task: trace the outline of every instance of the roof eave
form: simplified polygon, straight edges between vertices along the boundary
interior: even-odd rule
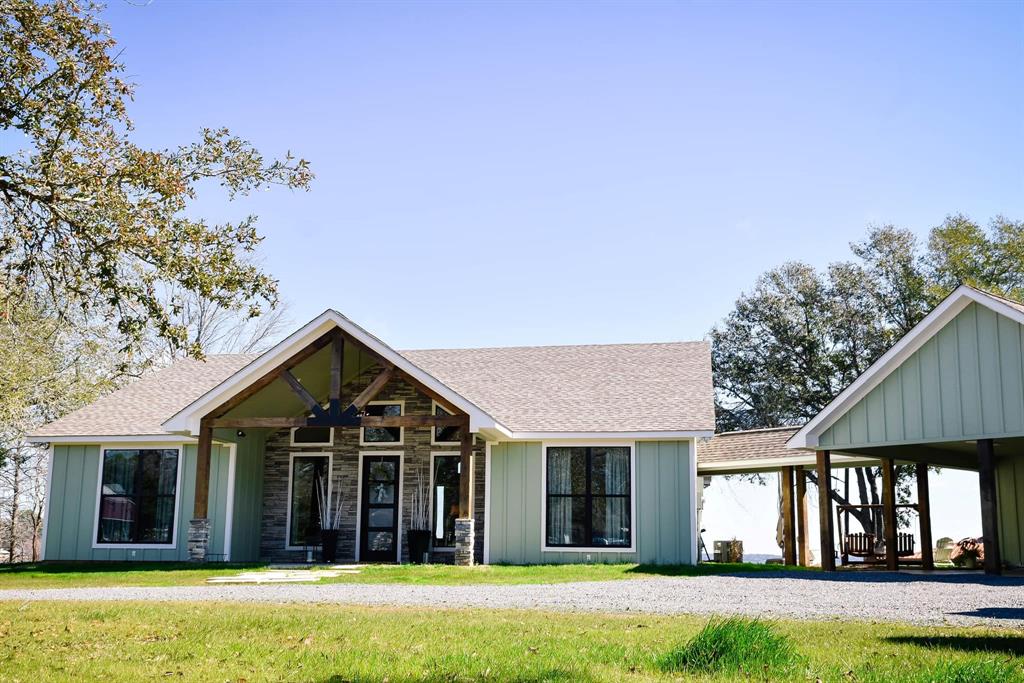
[[[397,367],[440,395],[470,416],[470,431],[493,430],[508,431],[486,412],[433,376],[426,372],[376,337],[333,309],[328,309],[251,362],[221,382],[162,423],[161,427],[169,433],[191,435],[199,434],[201,418],[287,359],[294,350],[306,346],[331,329],[338,327],[379,354]]]

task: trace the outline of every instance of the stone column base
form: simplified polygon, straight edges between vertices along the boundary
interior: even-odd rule
[[[208,549],[210,526],[209,519],[204,518],[190,519],[188,533],[187,544],[189,560],[195,562],[205,562]]]
[[[456,565],[465,566],[472,566],[474,563],[474,553],[475,523],[473,518],[461,518],[455,520],[455,525],[454,529],[455,537],[455,544],[454,561]]]

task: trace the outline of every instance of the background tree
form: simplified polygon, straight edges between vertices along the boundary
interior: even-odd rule
[[[823,273],[803,263],[787,263],[760,276],[751,291],[740,296],[733,311],[710,333],[716,392],[716,410],[718,431],[803,424],[814,416],[958,285],[964,283],[1016,298],[1024,296],[1024,223],[997,216],[986,229],[959,213],[931,230],[924,249],[911,231],[888,226],[871,228],[863,241],[850,245],[855,259],[832,264]],[[880,470],[871,467],[853,469],[859,503],[880,503]],[[878,531],[882,522],[868,509],[853,513],[867,532]],[[898,468],[897,485],[901,501],[909,499],[911,468]],[[854,503],[833,487],[832,498],[842,504]]]
[[[0,127],[5,153],[0,156],[0,279],[7,291],[44,290],[64,314],[72,305],[90,316],[108,317],[123,337],[125,352],[140,347],[151,330],[172,347],[199,356],[202,348],[176,316],[183,302],[161,296],[169,288],[192,293],[229,310],[243,310],[254,317],[277,300],[276,282],[247,258],[260,242],[252,215],[231,223],[213,224],[185,213],[189,203],[204,189],[222,188],[229,200],[272,185],[307,189],[312,178],[307,162],[288,156],[268,162],[253,146],[222,128],[203,129],[196,141],[170,149],[146,150],[131,142],[132,123],[126,111],[135,87],[120,76],[124,71],[97,4],[68,1],[5,0],[0,6]]]
[[[0,0],[0,540],[14,559],[33,559],[41,523],[45,452],[23,440],[31,429],[95,399],[154,363],[211,352],[261,350],[278,334],[283,317],[274,280],[261,269],[253,254],[261,241],[252,215],[227,223],[211,223],[188,211],[200,194],[219,190],[229,201],[275,185],[307,190],[313,177],[306,161],[288,155],[269,161],[253,146],[222,128],[203,128],[195,141],[165,149],[146,149],[132,142],[133,124],[127,112],[135,87],[121,76],[126,71],[97,3],[72,1]]]

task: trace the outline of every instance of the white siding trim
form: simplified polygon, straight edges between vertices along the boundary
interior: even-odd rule
[[[180,539],[179,534],[180,530],[179,520],[181,500],[183,495],[182,486],[183,471],[185,467],[184,456],[184,444],[180,443],[174,445],[163,443],[127,443],[119,442],[112,444],[99,444],[99,450],[97,480],[91,544],[91,549],[129,549],[134,550],[157,549],[177,549]],[[178,450],[175,492],[175,503],[173,517],[172,542],[168,544],[97,543],[102,486],[104,455],[107,449],[112,450]]]
[[[636,481],[636,444],[632,442],[578,441],[572,443],[550,442],[542,442],[541,447],[542,451],[541,470],[542,477],[541,484],[541,522],[540,527],[542,552],[557,552],[590,554],[601,553],[636,553],[637,546],[638,527],[636,513],[637,498]],[[546,475],[547,453],[548,447],[588,447],[601,446],[630,448],[630,522],[631,530],[629,547],[571,547],[555,546],[549,547],[547,543],[546,522],[547,488]]]
[[[489,564],[490,558],[490,532],[491,480],[492,446],[494,442],[485,441],[485,481],[484,504],[484,529],[483,564]]]
[[[54,445],[50,444],[48,451],[48,459],[44,509],[44,520],[41,538],[41,545],[39,559],[41,561],[45,560],[46,550],[47,535],[50,519],[50,510],[52,497],[51,493],[54,462]],[[9,561],[13,562],[13,558],[9,558]]]
[[[226,516],[224,535],[224,561],[229,562],[231,558],[234,506],[237,447],[236,443],[228,443],[229,454],[228,483],[225,512]]]
[[[689,508],[690,536],[690,564],[697,565],[699,557],[697,549],[698,541],[697,512],[697,505],[698,487],[702,485],[702,481],[698,484],[697,469],[696,440],[693,439],[688,442],[689,460],[689,470],[691,498]]]

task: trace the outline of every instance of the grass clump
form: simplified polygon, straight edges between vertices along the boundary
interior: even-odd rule
[[[768,674],[776,676],[792,671],[799,663],[800,658],[790,637],[778,632],[773,624],[758,619],[730,618],[712,618],[701,631],[683,646],[661,657],[658,661],[658,667],[667,672],[685,672],[695,674],[726,673]]]

